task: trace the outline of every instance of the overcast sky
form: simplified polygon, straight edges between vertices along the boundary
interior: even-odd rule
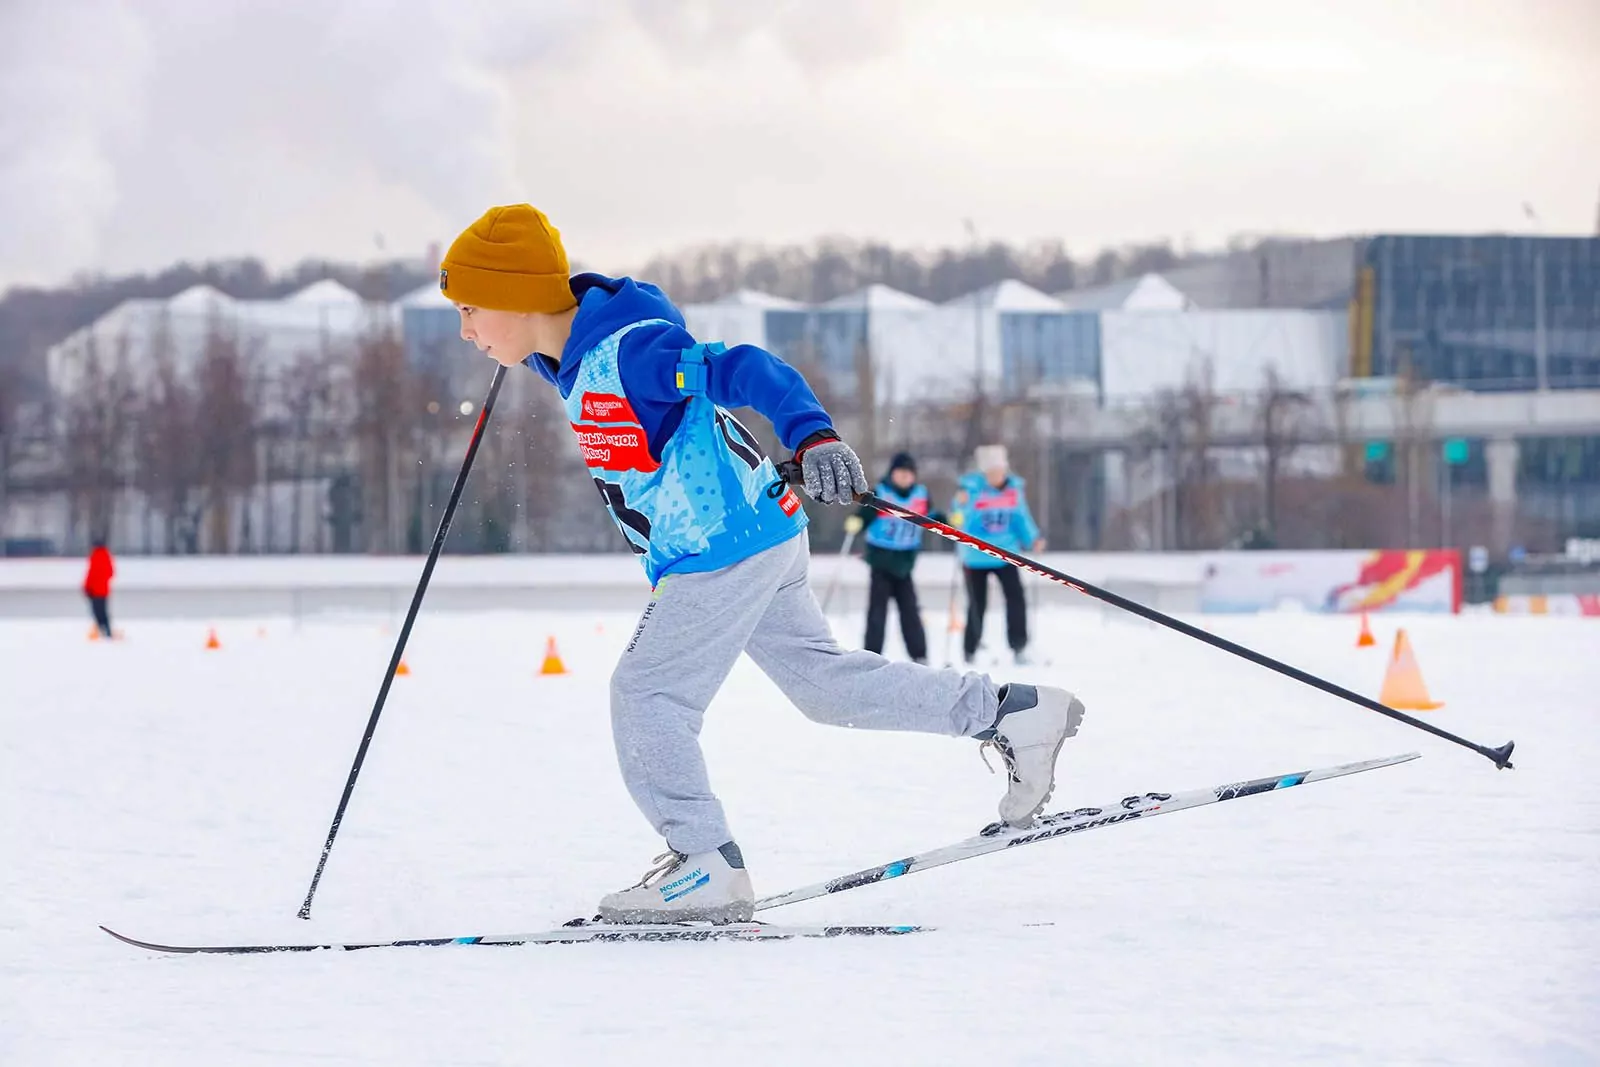
[[[1600,0],[612,0],[0,0],[0,283],[57,283],[77,272],[160,268],[182,259],[258,254],[277,268],[311,255],[353,260],[425,253],[494,203],[529,200],[550,213],[575,257],[619,273],[659,251],[732,238],[781,244],[836,233],[929,248],[967,242],[964,217],[987,239],[1061,238],[1080,258],[1123,241],[1163,238],[1211,247],[1235,232],[1518,231],[1594,233],[1600,186]]]

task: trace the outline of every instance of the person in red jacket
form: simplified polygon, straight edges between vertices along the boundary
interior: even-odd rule
[[[82,589],[89,601],[94,619],[102,635],[108,639],[113,636],[108,607],[111,580],[114,574],[114,564],[112,556],[102,539],[95,539],[88,561],[88,568]]]

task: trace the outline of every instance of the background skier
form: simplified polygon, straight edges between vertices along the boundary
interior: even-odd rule
[[[904,645],[911,660],[922,665],[927,663],[927,640],[912,575],[923,540],[923,530],[914,524],[866,506],[846,520],[846,531],[857,532],[866,527],[864,559],[870,570],[869,596],[863,648],[881,654],[884,644],[889,603],[892,599],[897,608]],[[888,471],[874,492],[883,498],[922,515],[929,515],[930,498],[926,487],[918,483],[915,459],[907,452],[899,452],[891,460]],[[934,512],[930,517],[942,520],[944,516]]]
[[[998,443],[975,449],[975,471],[961,477],[951,505],[951,525],[965,529],[1001,548],[1020,553],[1040,552],[1046,545],[1027,505],[1024,480],[1010,470],[1007,449]],[[967,595],[967,614],[963,641],[964,661],[971,665],[983,635],[990,575],[998,580],[1005,599],[1007,641],[1017,665],[1028,664],[1026,649],[1029,642],[1027,606],[1018,570],[1002,560],[963,544],[959,548]]]

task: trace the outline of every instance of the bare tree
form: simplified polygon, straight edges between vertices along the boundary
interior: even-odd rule
[[[1209,357],[1203,357],[1195,373],[1188,378],[1181,394],[1186,431],[1190,444],[1180,464],[1180,500],[1187,521],[1179,527],[1180,546],[1188,548],[1212,547],[1217,541],[1218,502],[1213,491],[1213,461],[1211,441],[1214,429],[1214,415],[1219,403],[1214,387],[1213,368]]]
[[[1286,387],[1275,366],[1270,365],[1265,369],[1263,387],[1258,399],[1257,417],[1263,452],[1262,513],[1264,531],[1276,541],[1278,528],[1278,497],[1280,473],[1284,464],[1303,443],[1305,438],[1305,421],[1309,416],[1312,404],[1310,395],[1304,391]]]
[[[1433,439],[1433,397],[1421,375],[1416,369],[1408,347],[1402,347],[1397,378],[1394,410],[1397,434],[1396,476],[1405,485],[1405,545],[1414,546],[1422,544],[1423,487],[1435,471],[1429,445]]]
[[[419,423],[423,405],[415,377],[408,366],[404,345],[395,330],[380,326],[358,339],[355,349],[351,384],[366,547],[367,552],[397,552],[403,548],[407,523],[400,471],[413,445],[413,428]]]
[[[470,515],[476,524],[477,550],[495,553],[511,551],[517,538],[519,524],[518,511],[528,493],[529,460],[534,458],[526,436],[521,433],[523,418],[522,405],[513,403],[499,413],[497,425],[486,434],[477,461],[482,467],[475,472],[476,489]]]
[[[201,463],[195,441],[198,402],[195,390],[179,369],[166,327],[158,327],[151,341],[150,370],[139,411],[137,447],[138,467],[137,483],[162,514],[165,523],[164,542],[169,553],[198,551],[198,528],[202,510],[195,506],[196,491],[202,480]]]
[[[198,454],[197,469],[210,519],[209,542],[210,551],[226,553],[251,545],[252,537],[248,511],[244,511],[237,544],[233,516],[240,498],[256,484],[258,470],[256,436],[261,384],[253,357],[260,346],[213,321],[208,328],[200,361],[196,369],[196,400],[193,444]]]
[[[106,356],[92,333],[84,345],[79,373],[63,407],[64,455],[71,512],[76,526],[78,517],[86,522],[88,539],[110,536],[116,498],[128,461],[134,430],[137,393],[128,361],[130,339],[125,335],[118,340],[114,354]]]
[[[0,361],[0,556],[6,553],[8,506],[12,468],[20,437],[20,410],[22,403],[23,378],[21,372],[13,363]]]
[[[518,540],[525,551],[551,551],[569,547],[570,542],[589,548],[581,532],[602,529],[600,510],[594,506],[587,490],[575,497],[569,495],[585,478],[558,396],[541,381],[531,383],[503,429],[507,437],[507,469],[514,483],[521,535]],[[581,511],[576,524],[567,518],[573,511]],[[580,508],[568,507],[567,500],[581,500]]]
[[[1210,359],[1202,359],[1181,388],[1159,389],[1145,405],[1145,428],[1137,435],[1135,452],[1148,456],[1151,463],[1160,465],[1152,471],[1153,490],[1147,510],[1154,532],[1153,545],[1166,549],[1211,547],[1216,540],[1218,502],[1213,487],[1212,437],[1219,400],[1213,388]]]
[[[875,367],[869,337],[863,336],[856,346],[855,361],[857,404],[861,415],[854,446],[867,472],[876,471],[879,461],[877,438],[877,395]]]
[[[993,400],[976,380],[970,395],[965,401],[955,406],[951,414],[957,420],[961,449],[957,465],[969,463],[977,447],[993,441],[992,425],[995,420],[992,412]]]
[[[304,527],[303,505],[307,480],[320,484],[322,441],[332,420],[334,386],[327,353],[307,351],[295,357],[277,383],[285,415],[285,434],[288,444],[288,475],[291,487],[289,552],[301,552],[301,538]]]
[[[1130,541],[1136,547],[1169,550],[1177,547],[1179,488],[1181,482],[1179,457],[1183,451],[1185,428],[1184,411],[1179,392],[1168,387],[1156,391],[1144,404],[1143,425],[1135,439],[1130,482],[1143,481],[1147,491],[1146,499],[1133,502],[1144,514],[1144,524],[1149,536],[1142,538],[1130,529]],[[1142,480],[1131,476],[1141,470],[1145,476]],[[1128,516],[1135,527],[1142,524]]]

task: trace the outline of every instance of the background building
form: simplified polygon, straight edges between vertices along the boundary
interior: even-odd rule
[[[747,288],[681,308],[695,337],[766,347],[805,372],[873,473],[898,449],[915,451],[936,497],[948,493],[979,443],[1007,442],[1052,544],[1065,548],[1202,548],[1244,544],[1320,547],[1484,543],[1502,554],[1600,533],[1600,238],[1382,236],[1331,241],[1271,243],[1162,274],[1146,272],[1109,285],[1048,294],[1012,278],[938,304],[879,283],[812,306]],[[0,500],[8,544],[75,553],[100,529],[131,551],[407,551],[425,546],[488,380],[488,363],[459,337],[459,315],[430,282],[391,304],[370,304],[330,280],[275,301],[238,301],[202,285],[166,301],[129,300],[48,352],[53,422],[64,448],[31,459]],[[510,375],[451,546],[466,551],[615,548],[603,515],[569,495],[584,485],[554,398],[532,374]],[[838,516],[818,514],[820,544],[838,535]]]

